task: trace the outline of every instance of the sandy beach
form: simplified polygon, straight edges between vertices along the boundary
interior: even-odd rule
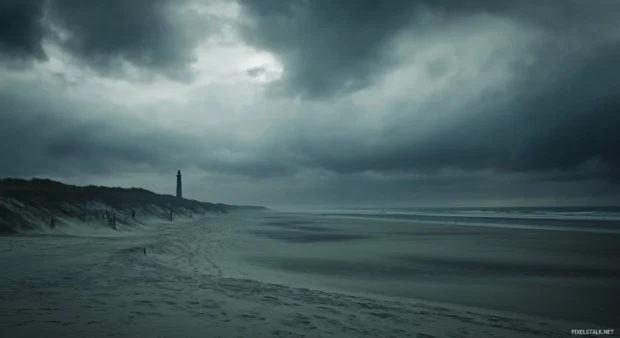
[[[617,293],[620,280],[618,235],[608,233],[428,224],[398,220],[389,221],[268,211],[264,212],[242,212],[205,218],[153,223],[146,227],[125,232],[35,233],[0,238],[0,327],[4,337],[271,337],[568,337],[571,329],[613,329],[620,312]]]

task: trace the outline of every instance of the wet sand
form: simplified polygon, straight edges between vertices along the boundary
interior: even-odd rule
[[[316,285],[327,285],[342,290],[451,303],[548,317],[571,321],[587,321],[604,325],[617,324],[620,313],[620,234],[571,231],[555,231],[513,228],[479,227],[460,225],[337,218],[315,216],[284,215],[267,219],[255,225],[259,230],[248,230],[251,234],[271,240],[270,251],[251,249],[264,246],[260,239],[247,246],[246,260],[254,264],[295,274],[304,274]]]
[[[153,224],[149,229],[123,234],[21,236],[0,238],[0,332],[8,337],[289,337],[567,337],[572,328],[613,328],[619,312],[617,298],[619,281],[617,236],[606,234],[445,226],[286,214],[248,212],[175,222]]]

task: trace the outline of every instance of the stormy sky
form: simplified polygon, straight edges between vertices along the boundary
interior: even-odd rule
[[[45,177],[82,185],[136,186],[173,195],[177,168],[183,170],[185,197],[208,201],[275,206],[377,206],[619,205],[620,197],[620,1],[612,0],[290,0],[0,0],[0,177]]]

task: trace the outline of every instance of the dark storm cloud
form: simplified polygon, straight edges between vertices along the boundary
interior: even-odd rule
[[[436,0],[394,1],[288,1],[242,0],[240,31],[244,41],[275,56],[282,63],[283,77],[267,86],[279,95],[261,97],[254,86],[278,76],[280,68],[269,64],[245,70],[252,81],[222,85],[216,78],[212,87],[192,91],[187,103],[170,103],[171,120],[187,125],[190,118],[206,128],[198,136],[171,123],[164,129],[143,115],[150,106],[109,107],[105,101],[133,102],[99,93],[93,98],[80,98],[70,90],[84,83],[90,93],[99,86],[74,75],[72,67],[85,65],[103,74],[115,74],[123,62],[175,78],[186,78],[194,47],[217,28],[217,22],[199,20],[185,8],[186,1],[14,1],[0,0],[0,63],[13,59],[44,60],[42,41],[49,42],[74,57],[49,73],[41,69],[8,72],[19,82],[0,78],[0,176],[49,176],[74,177],[84,173],[103,179],[129,173],[167,173],[191,166],[215,174],[220,192],[235,191],[252,201],[313,202],[431,201],[512,198],[607,196],[617,199],[620,174],[620,159],[614,152],[620,139],[620,29],[616,19],[620,14],[620,1],[497,1],[493,0],[461,1]],[[427,73],[412,87],[394,80],[405,88],[383,85],[383,80],[413,64]],[[147,96],[151,89],[116,80],[105,85],[127,88],[128,95]],[[484,43],[457,46],[444,54],[442,47],[467,40],[472,34]],[[482,71],[479,76],[459,77],[460,67]],[[428,85],[436,94],[414,96],[416,90],[424,91]],[[490,49],[471,56],[459,49]],[[424,51],[439,49],[438,56],[427,60]],[[511,78],[494,81],[497,74]],[[485,34],[502,28],[500,35]],[[6,13],[20,20],[5,20]]]
[[[0,53],[13,57],[30,58],[45,58],[42,44],[45,39],[58,45],[82,63],[105,74],[111,74],[119,71],[124,62],[178,79],[187,79],[191,75],[185,67],[194,61],[193,50],[199,43],[218,30],[218,18],[214,16],[200,16],[186,6],[189,1],[157,0],[143,0],[127,1],[121,0],[99,1],[64,0],[34,1],[0,0]]]
[[[242,28],[246,41],[277,54],[284,63],[285,69],[277,90],[288,93],[308,97],[326,96],[353,90],[366,86],[376,73],[384,67],[379,61],[380,47],[396,31],[404,26],[411,17],[411,2],[404,1],[257,1],[242,1],[244,13],[251,19],[250,23]]]
[[[450,102],[452,92],[437,102],[399,107],[404,113],[393,121],[387,121],[381,133],[366,135],[354,131],[336,132],[334,136],[324,130],[325,137],[317,140],[313,127],[297,126],[292,147],[307,156],[309,165],[340,173],[351,173],[367,171],[390,172],[399,171],[438,172],[443,168],[474,170],[491,169],[501,173],[519,173],[556,172],[559,179],[584,176],[575,172],[587,162],[597,161],[602,164],[595,174],[616,181],[620,176],[620,160],[613,145],[620,144],[620,51],[620,28],[616,19],[620,13],[620,1],[480,1],[303,1],[285,2],[263,1],[243,1],[244,13],[249,19],[243,31],[248,41],[279,56],[284,65],[283,78],[275,85],[287,94],[316,98],[332,98],[372,84],[376,77],[395,66],[382,55],[387,41],[403,30],[443,32],[441,25],[477,15],[489,15],[512,22],[540,33],[526,52],[534,56],[534,63],[509,65],[515,75],[509,92],[489,90],[474,101],[460,106],[450,119],[434,126],[422,137],[412,131],[420,122],[413,110],[423,110],[426,116],[440,115],[451,108],[444,102]],[[438,77],[447,71],[440,59],[429,65],[428,71]],[[438,26],[423,27],[424,13],[442,18]],[[469,87],[481,85],[474,80],[462,85]],[[502,63],[502,54],[497,54],[492,61]]]
[[[244,146],[222,131],[210,130],[207,136],[160,127],[136,117],[122,108],[91,100],[87,105],[82,101],[66,97],[66,93],[58,86],[55,91],[50,91],[51,84],[40,86],[27,81],[14,81],[0,84],[0,177],[9,176],[23,177],[44,176],[71,177],[84,174],[96,175],[105,177],[135,172],[172,172],[180,166],[188,167],[208,164],[213,172],[219,172],[231,165],[230,161],[211,155],[218,151],[238,151]],[[238,169],[236,173],[251,176],[259,169],[246,166],[246,170]]]
[[[531,175],[516,175],[490,176],[485,173],[464,175],[442,174],[401,177],[388,175],[384,178],[378,179],[362,174],[342,174],[326,180],[313,181],[302,189],[297,189],[295,194],[287,191],[276,198],[272,195],[264,198],[272,198],[275,204],[290,205],[300,203],[326,206],[330,205],[371,206],[393,206],[394,204],[428,206],[453,206],[482,205],[491,206],[498,201],[513,205],[560,204],[586,205],[590,203],[599,203],[603,200],[618,202],[618,188],[598,178],[585,180],[556,182],[541,178],[532,179]],[[289,196],[295,196],[294,200]]]
[[[223,158],[219,156],[207,155],[199,165],[199,168],[213,172],[223,173],[231,175],[236,175],[245,176],[257,179],[276,178],[289,176],[295,173],[298,168],[295,163],[289,163],[285,160],[280,158],[269,158],[262,155],[255,154],[247,158],[240,159],[232,158]]]
[[[155,129],[146,127],[137,133],[122,127],[114,119],[86,118],[91,112],[82,111],[81,114],[76,114],[77,107],[59,95],[55,98],[33,86],[26,89],[13,82],[14,88],[9,88],[5,85],[0,86],[0,150],[1,156],[0,176],[25,176],[48,175],[71,176],[77,173],[88,173],[107,174],[131,165],[165,165],[168,158],[164,153],[177,150],[175,146],[170,146],[171,141],[160,141],[161,134]]]
[[[43,26],[42,21],[44,0],[0,0],[0,56],[5,55],[22,59],[36,58],[41,60],[45,56],[41,46],[43,35]]]
[[[533,94],[524,94],[518,98],[526,101],[512,114],[515,121],[513,128],[523,130],[519,133],[513,132],[520,139],[504,167],[516,171],[532,169],[570,169],[588,160],[601,160],[609,166],[616,179],[620,178],[620,160],[613,146],[620,143],[620,67],[616,61],[620,56],[620,40],[613,46],[607,46],[593,50],[595,54],[582,62],[564,67],[562,74],[558,74],[552,85]]]
[[[62,29],[66,29],[70,34],[61,44],[78,57],[99,69],[108,69],[115,66],[115,61],[123,60],[141,66],[159,70],[168,75],[175,75],[193,60],[192,52],[197,43],[212,33],[214,26],[213,17],[200,19],[188,10],[182,10],[184,1],[156,0],[136,0],[128,1],[122,0],[102,1],[61,0],[51,2],[49,13],[51,20]]]
[[[383,50],[396,33],[408,28],[422,28],[426,13],[451,20],[468,16],[484,14],[513,19],[563,34],[575,34],[590,37],[599,33],[602,25],[618,27],[616,18],[620,8],[620,4],[612,1],[563,0],[527,0],[523,1],[495,0],[456,1],[450,0],[368,0],[364,1],[354,0],[332,1],[328,0],[306,1],[240,0],[246,21],[241,30],[247,42],[276,54],[284,64],[283,78],[273,87],[277,92],[311,98],[332,97],[368,86],[385,70],[391,66]],[[438,26],[429,29],[442,29]]]
[[[602,168],[596,172],[613,180],[620,178],[620,159],[617,155],[615,145],[620,143],[620,67],[616,62],[620,57],[620,46],[607,46],[596,50],[593,56],[575,63],[563,66],[542,87],[536,75],[545,75],[544,63],[527,74],[532,77],[508,100],[503,97],[498,98],[491,94],[482,97],[484,104],[458,108],[474,111],[461,118],[457,117],[436,127],[428,137],[420,139],[409,131],[417,122],[400,119],[395,123],[387,126],[382,133],[373,136],[377,145],[373,147],[350,147],[351,143],[346,141],[340,146],[338,140],[330,138],[321,142],[309,143],[301,139],[295,147],[310,155],[316,165],[338,172],[347,173],[369,170],[382,171],[408,171],[435,172],[447,167],[471,170],[494,169],[500,172],[572,171],[588,161],[600,161]],[[441,113],[442,105],[426,107],[428,114]]]

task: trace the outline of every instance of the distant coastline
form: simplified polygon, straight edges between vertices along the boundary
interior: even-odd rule
[[[169,219],[171,214],[175,217],[191,217],[204,214],[219,214],[248,209],[255,210],[263,210],[267,208],[259,206],[240,206],[217,203],[210,203],[167,195],[158,194],[142,188],[128,188],[97,186],[75,186],[48,179],[33,178],[29,180],[13,178],[0,179],[0,233],[9,234],[31,229],[44,229],[49,227],[52,219],[57,219],[60,226],[64,223],[74,221],[85,221],[103,219],[109,214],[117,215],[119,222],[126,226],[132,226],[138,224],[145,219],[159,218],[164,219]]]

